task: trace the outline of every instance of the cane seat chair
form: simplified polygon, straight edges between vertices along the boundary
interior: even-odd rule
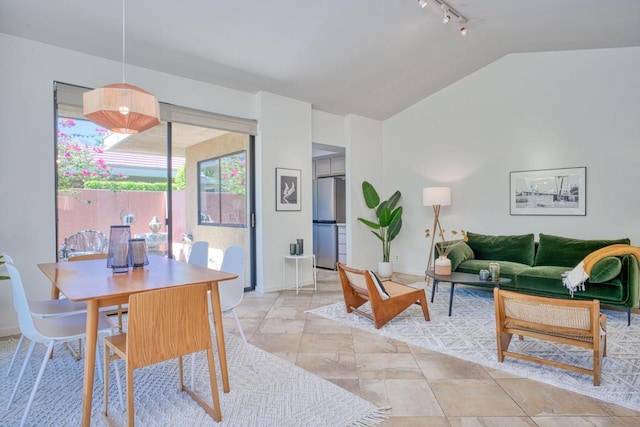
[[[494,292],[498,360],[501,364],[506,356],[543,364],[593,376],[594,386],[600,386],[602,360],[606,355],[606,315],[600,313],[600,304],[598,300],[586,301],[559,299],[529,295],[506,291],[495,287]],[[591,369],[509,350],[513,334],[521,338],[528,337],[580,347],[593,352],[593,364]]]
[[[377,279],[373,273],[365,270],[354,269],[338,263],[338,267],[347,313],[355,312],[373,321],[376,328],[380,328],[415,303],[421,307],[425,321],[429,321],[429,313],[424,289],[418,289],[388,280],[382,283],[376,283]],[[366,302],[370,302],[371,314],[359,309]]]

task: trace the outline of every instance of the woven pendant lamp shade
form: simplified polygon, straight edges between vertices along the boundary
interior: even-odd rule
[[[116,133],[131,134],[142,132],[160,124],[160,109],[156,96],[138,87],[123,83],[115,83],[83,93],[83,112],[86,117],[93,122]]]

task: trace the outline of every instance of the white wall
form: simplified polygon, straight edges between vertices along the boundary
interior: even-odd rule
[[[289,243],[294,243],[299,238],[304,239],[304,254],[312,254],[312,190],[311,161],[312,155],[311,104],[261,91],[257,98],[259,133],[256,143],[256,162],[258,166],[256,172],[259,197],[256,203],[259,207],[258,218],[257,255],[258,273],[257,290],[267,292],[282,289],[282,256],[289,253]],[[276,168],[301,169],[301,211],[276,211]],[[305,263],[304,269],[301,273],[301,283],[307,283],[311,280],[311,268]],[[287,282],[292,283],[294,276],[294,264],[290,262]]]
[[[354,115],[348,115],[345,119],[346,159],[347,157],[346,174],[348,178],[346,191],[347,209],[347,264],[361,268],[377,270],[377,261],[382,261],[382,246],[380,241],[373,235],[368,227],[356,220],[359,216],[372,220],[376,219],[374,213],[365,205],[362,193],[362,181],[369,181],[378,191],[383,199],[389,196],[384,185],[382,154],[382,122]]]
[[[640,244],[640,199],[637,188],[640,177],[640,78],[640,48],[625,48],[509,55],[444,89],[384,122],[384,183],[387,190],[400,189],[405,210],[403,230],[392,246],[392,258],[397,254],[401,260],[395,263],[395,270],[423,275],[429,243],[422,232],[432,226],[433,208],[421,206],[421,189],[428,186],[447,185],[452,187],[452,206],[441,208],[441,222],[445,229],[463,229],[486,234],[544,233],[581,238],[610,238],[629,237],[635,245]],[[573,167],[587,166],[587,216],[509,216],[509,171]]]
[[[345,145],[344,117],[338,115],[316,110],[312,110],[312,141],[315,143],[344,147]]]

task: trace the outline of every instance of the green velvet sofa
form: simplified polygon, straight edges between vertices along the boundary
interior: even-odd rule
[[[603,247],[614,244],[630,244],[630,239],[606,240],[582,240],[545,234],[541,233],[536,243],[534,234],[499,236],[486,235],[468,232],[466,242],[461,241],[455,244],[448,256],[452,264],[452,271],[476,274],[483,269],[488,269],[488,262],[498,262],[500,266],[500,276],[512,279],[511,283],[501,286],[505,289],[528,294],[557,298],[572,298],[569,291],[562,282],[563,273],[572,270],[588,254]],[[631,308],[637,304],[640,297],[640,273],[638,262],[633,255],[604,258],[593,267],[589,279],[585,283],[585,289],[575,291],[573,298],[583,300],[599,299],[601,304],[624,308],[627,312],[629,324],[631,317]]]

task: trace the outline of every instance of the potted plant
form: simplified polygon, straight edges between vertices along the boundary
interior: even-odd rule
[[[398,190],[387,200],[381,201],[379,196],[373,185],[366,181],[362,182],[363,197],[368,208],[374,210],[378,222],[374,222],[363,218],[358,218],[359,221],[371,228],[371,232],[381,241],[383,253],[383,261],[378,263],[378,272],[380,276],[387,277],[391,276],[393,270],[390,260],[390,252],[391,242],[397,236],[401,229],[402,225],[402,214],[403,210],[402,206],[396,206],[402,194]]]

